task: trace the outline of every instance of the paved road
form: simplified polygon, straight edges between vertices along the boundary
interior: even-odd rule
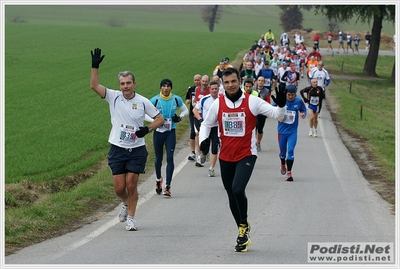
[[[308,118],[300,120],[298,140],[293,171],[294,182],[286,182],[284,176],[280,176],[276,126],[276,121],[267,118],[261,150],[247,190],[249,205],[249,220],[252,226],[252,243],[247,253],[234,253],[234,248],[237,231],[228,206],[227,197],[222,185],[218,165],[215,178],[207,177],[207,167],[199,168],[187,160],[188,148],[176,152],[176,165],[171,198],[155,195],[154,188],[154,174],[139,187],[140,199],[136,217],[139,230],[135,232],[127,232],[117,218],[119,207],[99,220],[76,231],[26,248],[5,258],[5,265],[39,264],[68,265],[113,264],[114,268],[119,265],[153,265],[168,264],[191,265],[230,264],[307,265],[307,243],[312,242],[395,242],[395,216],[390,214],[391,206],[372,190],[341,140],[324,105],[319,122],[319,138],[308,137]],[[300,87],[307,85],[303,78]]]

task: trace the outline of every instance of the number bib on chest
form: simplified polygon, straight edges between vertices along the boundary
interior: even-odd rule
[[[232,112],[228,113],[224,112],[222,114],[222,121],[224,134],[225,136],[238,137],[243,137],[245,133],[245,113],[243,112]]]
[[[172,127],[172,119],[168,118],[165,118],[164,123],[163,125],[158,128],[157,127],[157,131],[162,133],[167,131],[171,131]]]
[[[134,142],[136,139],[135,131],[133,126],[132,126],[121,124],[120,129],[120,141],[127,142]]]
[[[310,99],[310,104],[313,105],[318,105],[319,103],[319,97],[317,96],[311,96]]]
[[[287,110],[284,117],[284,121],[283,122],[287,124],[293,124],[295,120],[296,111],[293,111]]]

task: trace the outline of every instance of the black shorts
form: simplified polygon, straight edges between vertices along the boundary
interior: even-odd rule
[[[131,172],[136,174],[145,173],[146,167],[146,163],[148,154],[146,146],[142,146],[135,148],[122,148],[112,144],[109,151],[108,156],[108,164],[111,170],[113,175],[126,174],[127,172]]]

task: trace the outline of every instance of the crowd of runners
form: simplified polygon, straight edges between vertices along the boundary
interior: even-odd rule
[[[229,57],[223,57],[213,70],[211,76],[198,74],[194,75],[193,80],[194,84],[187,89],[186,102],[190,107],[189,118],[191,131],[190,136],[190,154],[187,159],[194,162],[196,167],[204,167],[211,148],[210,165],[207,176],[215,177],[215,162],[219,158],[221,178],[228,196],[230,208],[239,230],[235,252],[246,252],[251,242],[250,237],[251,228],[247,218],[247,198],[245,194],[245,189],[256,161],[258,151],[262,151],[261,144],[264,125],[267,118],[277,121],[279,169],[281,174],[286,176],[286,181],[293,181],[294,150],[297,142],[297,133],[299,117],[304,118],[309,114],[310,131],[309,136],[317,137],[318,114],[320,111],[326,88],[330,82],[329,74],[325,69],[319,49],[318,43],[314,43],[314,47],[308,52],[300,36],[294,46],[290,46],[290,40],[286,33],[282,34],[279,46],[270,31],[262,35],[260,39],[255,41],[249,50],[243,57],[243,61],[237,69],[231,65]],[[254,105],[255,100],[266,105],[265,110],[256,110]],[[299,90],[299,79],[305,79],[308,86]],[[248,105],[249,110],[245,117],[240,115],[239,111],[245,111]],[[274,107],[282,109],[278,114],[271,114]],[[251,168],[242,165],[243,163],[249,164]],[[246,98],[250,104],[246,105]]]
[[[174,154],[176,143],[175,127],[188,115],[190,124],[190,152],[188,159],[194,162],[195,167],[203,167],[208,159],[210,165],[207,172],[208,177],[216,177],[215,164],[219,160],[221,180],[228,196],[230,210],[238,227],[239,232],[234,250],[238,252],[246,252],[250,242],[250,225],[247,219],[247,199],[245,191],[257,158],[257,152],[262,150],[261,146],[264,124],[267,119],[277,121],[279,169],[281,174],[286,176],[286,181],[293,181],[292,169],[294,161],[294,150],[297,140],[298,119],[310,114],[310,136],[317,137],[317,121],[325,90],[329,83],[329,75],[323,67],[322,57],[316,44],[309,53],[303,42],[290,47],[286,32],[282,35],[279,47],[269,31],[258,40],[257,39],[243,58],[243,62],[238,69],[231,65],[229,57],[223,57],[212,71],[212,75],[195,74],[193,78],[194,85],[188,87],[185,100],[173,93],[173,82],[166,77],[160,81],[160,93],[148,99],[135,91],[136,83],[134,75],[129,71],[119,72],[119,90],[114,90],[99,84],[98,73],[99,67],[105,57],[98,48],[91,52],[92,58],[91,87],[101,98],[109,103],[112,126],[109,138],[110,147],[108,162],[113,176],[115,192],[123,202],[118,216],[121,222],[126,222],[126,230],[137,230],[135,215],[138,199],[137,187],[139,174],[144,173],[148,154],[143,137],[154,130],[153,141],[156,177],[155,192],[160,195],[172,197],[172,180],[174,169]],[[298,90],[300,78],[309,81],[308,86]],[[166,166],[165,173],[161,171],[164,152],[166,152]]]

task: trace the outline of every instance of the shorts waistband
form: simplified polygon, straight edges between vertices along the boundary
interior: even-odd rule
[[[134,148],[127,148],[118,146],[114,144],[112,144],[112,146],[117,147],[117,148],[126,150],[130,152],[132,152],[133,149],[136,149]]]

